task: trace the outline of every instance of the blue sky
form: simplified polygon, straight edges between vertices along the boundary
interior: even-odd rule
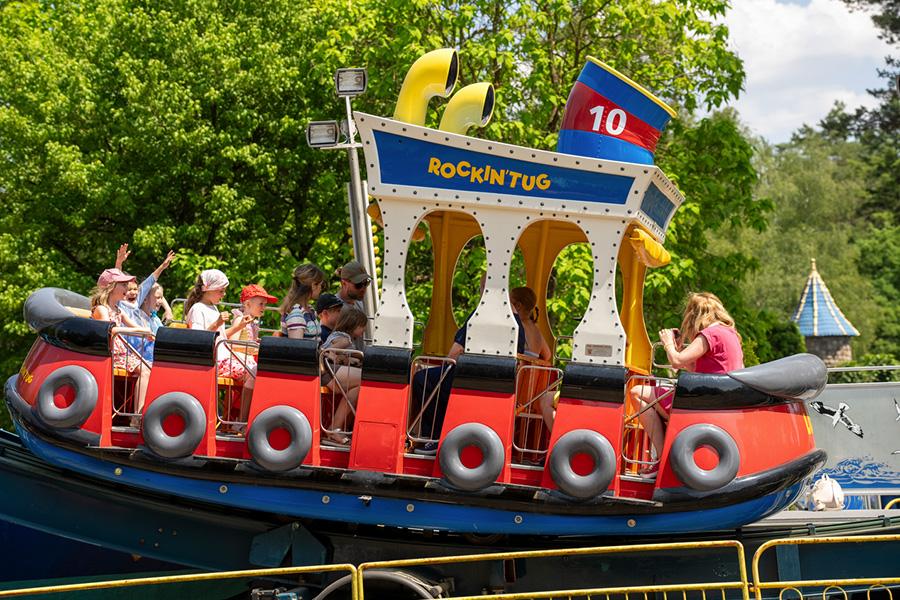
[[[734,0],[725,20],[730,29],[731,46],[743,59],[747,76],[744,93],[732,105],[737,108],[743,121],[751,130],[773,142],[788,141],[792,132],[805,123],[815,124],[828,112],[835,100],[842,100],[850,107],[874,104],[865,89],[879,86],[876,69],[884,65],[884,57],[893,50],[880,40],[868,14],[860,11],[850,11],[841,0]]]

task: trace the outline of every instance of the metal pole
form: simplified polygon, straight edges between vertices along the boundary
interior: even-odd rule
[[[353,121],[350,97],[345,97],[346,113],[350,146],[347,151],[350,165],[351,180],[349,186],[349,210],[352,232],[354,251],[356,258],[364,267],[373,279],[366,292],[364,303],[367,313],[370,318],[375,316],[378,303],[378,290],[375,275],[374,246],[372,240],[370,219],[366,211],[366,193],[362,186],[360,175],[356,140],[356,128]],[[367,337],[372,338],[371,325],[367,329]]]

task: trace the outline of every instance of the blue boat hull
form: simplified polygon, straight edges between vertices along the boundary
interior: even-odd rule
[[[17,421],[17,428],[26,447],[37,456],[49,463],[87,476],[151,492],[171,494],[187,500],[301,519],[312,519],[462,533],[558,536],[613,536],[677,534],[734,529],[777,512],[793,502],[800,490],[799,483],[755,499],[717,508],[676,512],[599,515],[572,515],[517,511],[456,504],[448,494],[447,501],[415,500],[379,496],[375,490],[365,495],[242,482],[226,479],[201,479],[139,467],[135,463],[107,460],[48,441]]]

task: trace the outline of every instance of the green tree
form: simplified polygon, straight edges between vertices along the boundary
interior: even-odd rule
[[[355,107],[378,114],[390,114],[407,65],[424,52],[443,45],[460,48],[463,83],[490,80],[498,90],[494,122],[481,136],[552,150],[568,91],[589,53],[611,63],[679,107],[683,118],[663,139],[659,153],[665,169],[677,177],[689,200],[674,226],[674,266],[650,279],[650,295],[660,323],[672,312],[684,290],[701,287],[728,292],[743,271],[744,261],[731,253],[710,254],[705,236],[720,235],[724,224],[758,226],[764,206],[744,193],[753,180],[748,147],[730,117],[716,116],[696,122],[691,116],[697,107],[714,108],[738,93],[745,78],[740,60],[727,46],[727,29],[721,22],[727,0],[630,0],[618,3],[597,0],[505,3],[498,0],[454,1],[265,2],[90,0],[77,3],[5,2],[0,9],[0,265],[1,371],[15,372],[32,340],[21,319],[22,302],[33,289],[50,284],[87,292],[101,269],[110,265],[116,245],[127,240],[135,252],[127,267],[138,274],[149,272],[168,248],[179,250],[179,257],[163,281],[172,297],[185,293],[200,268],[222,266],[237,286],[256,280],[276,291],[286,290],[291,267],[309,259],[330,270],[350,258],[343,183],[348,177],[342,155],[308,150],[302,137],[306,121],[338,115],[341,107],[332,90],[332,72],[342,66],[367,65],[372,85]],[[578,265],[560,265],[560,298],[577,306]]]

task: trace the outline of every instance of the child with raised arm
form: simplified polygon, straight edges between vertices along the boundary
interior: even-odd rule
[[[157,282],[162,273],[168,268],[175,256],[175,252],[170,250],[160,265],[138,286],[134,279],[128,282],[128,288],[124,299],[118,303],[120,310],[126,315],[137,325],[149,329],[154,335],[157,329],[151,319],[151,311],[145,310],[145,304],[150,304],[149,299],[153,294],[154,288],[160,289]],[[137,336],[126,336],[126,342],[139,351],[146,361],[152,363],[154,343],[152,338]],[[128,249],[128,244],[124,243],[118,249],[116,259],[116,269],[121,270],[122,266],[131,253]]]
[[[134,276],[125,274],[119,269],[105,269],[100,276],[90,298],[92,319],[107,321],[114,323],[109,333],[114,337],[111,351],[114,369],[120,369],[139,378],[134,409],[136,413],[140,413],[144,405],[150,370],[138,353],[129,351],[127,344],[118,335],[126,333],[149,333],[149,329],[142,327],[122,311],[119,304],[124,300],[128,284],[134,281]],[[137,422],[133,421],[131,426],[137,426]]]

